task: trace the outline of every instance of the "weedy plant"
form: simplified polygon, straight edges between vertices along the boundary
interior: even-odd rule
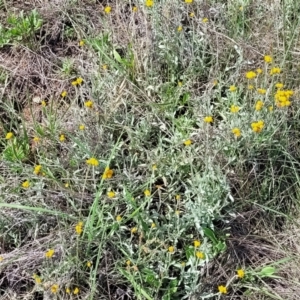
[[[1,235],[0,270],[0,297],[71,299],[218,299],[236,296],[245,299],[281,299],[286,291],[279,290],[281,281],[287,286],[291,285],[290,277],[282,276],[280,267],[288,265],[295,258],[279,242],[271,241],[298,209],[299,177],[299,113],[297,65],[293,59],[296,52],[298,18],[290,19],[294,8],[289,1],[268,5],[263,2],[239,1],[235,2],[213,1],[147,1],[116,1],[106,5],[93,1],[64,1],[63,5],[52,3],[26,11],[22,5],[12,12],[8,1],[3,1],[8,17],[2,16],[0,50],[7,59],[0,65],[1,91],[0,113],[1,117],[0,231]]]

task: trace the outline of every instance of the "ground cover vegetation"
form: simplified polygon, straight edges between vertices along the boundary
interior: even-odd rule
[[[299,89],[299,10],[297,1],[146,0],[88,1],[84,0],[29,1],[0,0],[0,299],[296,299],[299,294],[298,246],[300,124]]]

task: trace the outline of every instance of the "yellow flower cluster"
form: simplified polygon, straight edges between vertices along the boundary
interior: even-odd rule
[[[34,173],[36,175],[37,175],[41,172],[42,166],[40,165],[36,165],[34,168],[33,174]]]
[[[294,92],[291,90],[277,90],[277,92],[275,94],[275,103],[277,107],[281,108],[283,107],[287,107],[291,105],[290,97],[293,96]]]
[[[247,72],[245,76],[246,76],[247,79],[252,79],[256,77],[257,76],[255,72],[254,71],[251,71]]]
[[[81,85],[83,83],[83,79],[80,77],[79,76],[76,80],[72,81],[71,85],[72,84],[74,86]]]
[[[264,105],[264,103],[260,100],[258,100],[255,105],[255,109],[256,111],[260,111]]]
[[[280,74],[281,70],[279,67],[273,67],[270,71],[270,75]]]
[[[260,133],[262,130],[264,126],[264,121],[260,120],[259,121],[251,123],[252,130],[257,133]]]
[[[154,5],[154,1],[152,0],[146,0],[145,3],[146,7],[152,7]]]
[[[79,235],[83,232],[83,222],[78,222],[75,227],[75,230],[78,236]]]
[[[10,140],[12,137],[13,139],[14,134],[12,132],[8,132],[6,135],[5,139]]]
[[[102,176],[103,179],[108,179],[112,178],[114,171],[108,167],[106,167]]]
[[[45,253],[45,257],[48,258],[52,258],[52,256],[53,256],[55,251],[53,250],[55,249],[50,249]]]
[[[236,105],[231,105],[230,109],[231,113],[237,113],[240,109],[240,107]]]
[[[238,128],[236,127],[232,129],[232,133],[236,136],[234,137],[240,137],[241,135],[241,130]]]
[[[87,160],[86,161],[86,162],[88,165],[97,166],[99,165],[99,162],[96,158],[92,157]]]

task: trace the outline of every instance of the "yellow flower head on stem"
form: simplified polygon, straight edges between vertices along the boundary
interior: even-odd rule
[[[154,1],[152,0],[146,0],[145,2],[145,6],[148,7],[152,7],[154,5]]]
[[[243,278],[245,275],[245,271],[243,269],[239,269],[238,268],[237,273],[238,278]]]
[[[247,72],[245,76],[246,76],[246,78],[250,80],[251,79],[253,79],[257,76],[255,72],[251,71],[250,71],[248,72]]]
[[[83,231],[83,222],[78,222],[75,227],[75,230],[77,235],[81,235],[81,234]]]
[[[201,246],[201,242],[198,240],[194,240],[193,244],[194,242],[194,247],[196,248]]]
[[[146,189],[144,192],[144,195],[147,197],[149,197],[151,194],[150,190]]]
[[[65,91],[64,90],[61,94],[61,97],[64,98],[67,96],[67,92]]]
[[[264,61],[267,63],[272,63],[273,59],[270,55],[265,55],[264,57]]]
[[[227,294],[227,290],[226,286],[222,285],[220,285],[219,287],[218,285],[218,290],[220,294]]]
[[[48,258],[52,258],[52,256],[53,256],[55,252],[54,249],[50,249],[45,253],[45,257]]]
[[[175,250],[174,246],[170,246],[169,248],[168,246],[168,252],[172,254],[173,252],[174,254]]]
[[[64,140],[66,139],[64,134],[61,134],[59,138],[60,141],[62,142],[66,141]]]
[[[196,251],[196,257],[199,259],[204,259],[205,258],[205,254],[204,253],[200,251]]]
[[[93,106],[93,101],[89,100],[85,102],[84,105],[84,106],[88,108],[92,108]]]
[[[80,291],[78,287],[75,287],[74,291],[73,289],[73,294],[75,295],[79,294]]]
[[[33,173],[37,175],[41,172],[42,166],[40,165],[36,165],[34,168],[34,169]]]
[[[57,293],[59,289],[59,285],[57,284],[53,284],[55,285],[52,285],[50,289],[51,291],[51,293],[56,294]]]
[[[22,183],[22,187],[26,189],[30,187],[30,182],[27,180]]]
[[[104,12],[107,14],[110,14],[111,13],[111,9],[113,9],[109,6],[107,6],[104,8]]]
[[[14,135],[12,132],[8,132],[6,135],[5,139],[8,140],[12,139]]]
[[[189,139],[185,141],[184,142],[185,147],[186,146],[190,146],[192,143],[193,142]]]
[[[255,109],[256,111],[260,111],[264,105],[264,103],[260,100],[258,100],[255,105]]]
[[[106,167],[102,176],[103,179],[111,179],[113,175],[114,171],[108,167]]]
[[[229,87],[229,91],[231,92],[235,92],[237,90],[236,86],[232,85]]]
[[[99,164],[99,162],[96,158],[92,157],[87,160],[86,161],[87,164],[93,166],[98,166]]]
[[[213,117],[211,116],[207,116],[204,118],[204,122],[207,123],[212,123],[213,121]]]
[[[240,107],[236,105],[231,105],[230,109],[231,113],[237,113],[240,109]]]
[[[241,135],[241,130],[238,128],[236,127],[232,129],[232,133],[236,136],[234,137],[240,137]]]
[[[107,193],[108,198],[114,198],[116,194],[114,193],[116,192],[110,191]]]

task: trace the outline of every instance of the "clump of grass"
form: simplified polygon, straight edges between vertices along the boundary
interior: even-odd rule
[[[296,82],[290,80],[295,68],[291,58],[296,37],[292,32],[297,22],[287,22],[291,7],[255,5],[245,2],[223,5],[211,0],[206,5],[191,1],[149,1],[137,3],[119,1],[105,5],[78,1],[76,9],[71,2],[61,9],[57,7],[37,8],[42,35],[34,35],[36,29],[31,31],[30,39],[35,41],[34,54],[47,66],[48,80],[39,76],[36,84],[28,74],[23,85],[14,84],[21,75],[10,72],[15,59],[4,65],[0,78],[5,84],[2,95],[1,146],[1,232],[3,248],[0,258],[1,292],[9,296],[12,289],[19,296],[70,298],[106,299],[125,297],[136,299],[218,299],[224,296],[260,294],[280,299],[280,291],[273,288],[272,280],[278,279],[279,265],[288,263],[282,251],[275,257],[276,243],[246,238],[252,235],[251,225],[236,229],[238,217],[259,210],[253,221],[261,232],[268,226],[276,233],[297,208],[298,178],[298,108]],[[279,37],[280,25],[272,31],[266,31],[272,24],[263,15],[269,10],[282,14],[282,23],[290,35],[283,35],[284,49],[283,54],[270,42],[266,48],[258,41],[266,34]],[[238,254],[237,237],[250,247],[248,258]],[[59,17],[60,31],[45,13],[47,9]],[[1,49],[8,57],[16,55],[9,41]],[[17,50],[26,45],[29,37],[22,34]],[[267,249],[262,261],[254,255],[259,249]],[[50,37],[56,36],[62,48],[55,48]],[[43,51],[44,42],[51,51],[48,58]],[[32,52],[25,50],[28,61],[32,61]],[[256,23],[261,21],[261,33],[257,28]]]

